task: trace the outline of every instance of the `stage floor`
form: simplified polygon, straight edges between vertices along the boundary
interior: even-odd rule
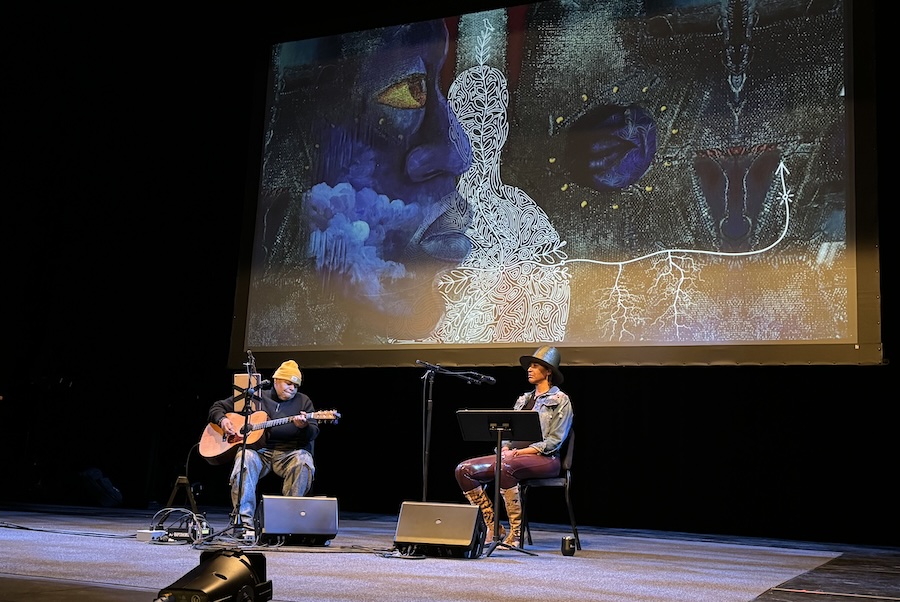
[[[568,525],[533,523],[533,545],[525,545],[532,554],[498,547],[474,559],[399,554],[394,542],[398,516],[340,514],[338,534],[325,545],[247,545],[231,537],[225,509],[204,513],[213,535],[205,541],[142,542],[136,532],[151,529],[161,510],[129,510],[81,507],[0,505],[0,601],[156,601],[163,591],[205,570],[210,558],[222,554],[263,560],[252,568],[256,582],[271,581],[270,599],[279,602],[314,600],[379,601],[507,601],[512,597],[546,602],[579,600],[665,602],[684,600],[694,602],[833,602],[860,599],[879,601],[900,601],[900,549],[589,527],[578,528],[583,549],[570,556],[561,555],[560,540],[569,533]],[[169,509],[168,520],[193,515],[186,510]]]

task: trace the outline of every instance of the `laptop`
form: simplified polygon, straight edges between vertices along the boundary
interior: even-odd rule
[[[338,529],[338,506],[337,499],[332,497],[304,497],[263,495],[256,514],[257,534],[258,539],[267,543],[280,543],[292,545],[324,545],[336,536]]]

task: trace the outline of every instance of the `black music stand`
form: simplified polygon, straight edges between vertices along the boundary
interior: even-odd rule
[[[456,411],[463,439],[467,441],[496,441],[495,473],[494,477],[495,489],[494,499],[496,504],[501,499],[500,488],[501,449],[503,439],[539,441],[543,438],[537,412],[526,410],[478,410],[464,409]],[[493,540],[485,554],[486,558],[498,547],[502,547],[534,556],[538,555],[524,548],[512,546],[501,541],[499,513],[498,507],[494,513]]]

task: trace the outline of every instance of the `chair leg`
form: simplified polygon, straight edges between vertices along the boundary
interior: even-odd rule
[[[581,545],[575,521],[573,508],[568,487],[565,487],[565,496],[571,525],[576,544],[576,550],[582,550]]]

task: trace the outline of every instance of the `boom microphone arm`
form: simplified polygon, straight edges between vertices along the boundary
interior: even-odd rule
[[[454,376],[466,381],[470,384],[495,384],[497,380],[493,377],[475,372],[467,371],[452,371],[437,365],[420,360],[416,360],[416,363],[425,367],[432,372]]]

